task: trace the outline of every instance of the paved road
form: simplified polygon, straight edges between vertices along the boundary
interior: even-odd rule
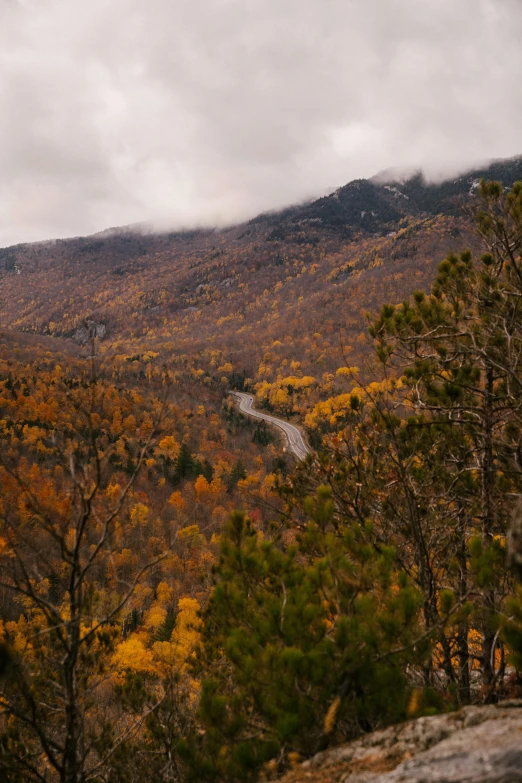
[[[239,392],[230,392],[239,399],[239,409],[244,413],[253,417],[264,420],[284,431],[287,438],[290,451],[296,456],[298,460],[304,460],[309,452],[308,448],[299,429],[285,420],[254,410],[252,406],[254,399],[250,394]]]

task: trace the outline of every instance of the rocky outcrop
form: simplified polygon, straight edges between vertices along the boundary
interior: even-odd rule
[[[107,330],[106,325],[101,323],[96,323],[93,321],[88,320],[81,324],[75,331],[72,337],[73,340],[80,345],[85,345],[93,339],[102,339],[106,336]]]
[[[517,699],[494,706],[467,707],[458,712],[422,718],[375,732],[351,743],[320,753],[285,776],[283,783],[522,783],[522,700]]]

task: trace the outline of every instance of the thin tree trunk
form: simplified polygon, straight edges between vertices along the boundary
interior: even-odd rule
[[[471,699],[469,645],[468,641],[469,627],[467,619],[460,622],[457,634],[457,645],[459,666],[458,679],[459,688],[458,691],[459,704],[469,704]],[[460,570],[458,582],[458,598],[461,603],[465,600],[468,589],[467,565],[465,533],[465,524],[461,521],[459,528],[459,533],[460,537],[457,555]]]
[[[483,509],[482,526],[482,542],[485,550],[489,549],[493,541],[495,516],[494,507],[494,467],[493,444],[493,386],[494,380],[493,369],[488,366],[486,372],[484,399],[482,475],[482,505]],[[484,616],[482,632],[483,637],[482,652],[482,678],[486,693],[486,701],[491,701],[493,697],[494,679],[494,657],[495,632],[493,621],[496,610],[495,590],[492,584],[484,589]]]

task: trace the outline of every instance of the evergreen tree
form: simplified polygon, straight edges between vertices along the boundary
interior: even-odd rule
[[[521,450],[522,388],[522,186],[519,182],[507,196],[499,183],[481,184],[483,203],[477,214],[478,226],[490,250],[477,262],[467,250],[459,256],[451,255],[441,264],[430,295],[419,292],[398,307],[385,307],[371,332],[376,340],[378,354],[386,373],[402,373],[407,388],[406,401],[417,417],[416,427],[429,434],[421,436],[428,443],[420,464],[430,466],[428,473],[433,484],[432,493],[426,493],[421,506],[439,514],[436,530],[444,529],[440,519],[453,520],[454,533],[445,550],[428,550],[428,558],[439,567],[449,555],[458,579],[457,592],[462,600],[468,592],[474,594],[472,623],[482,636],[479,653],[483,682],[490,697],[502,672],[495,672],[495,647],[498,637],[498,616],[509,587],[502,548],[513,498],[522,488]],[[462,628],[458,644],[461,663],[469,672],[468,626]]]
[[[194,474],[195,465],[194,458],[187,443],[184,441],[181,445],[179,453],[176,462],[175,477],[178,479],[191,478]]]
[[[271,472],[276,473],[280,473],[286,475],[289,471],[289,469],[285,459],[283,456],[278,456],[273,459],[272,464]]]
[[[238,481],[245,479],[247,475],[245,468],[240,458],[239,457],[234,465],[228,478],[227,486],[228,492],[231,492],[233,488],[237,485]]]
[[[264,421],[260,421],[256,423],[252,439],[252,442],[257,444],[261,446],[265,446],[271,443],[274,439],[272,434],[270,430]]]
[[[277,757],[283,767],[289,751],[306,756],[326,745],[330,737],[347,738],[405,716],[409,697],[404,668],[406,657],[412,667],[426,655],[426,639],[421,641],[417,623],[420,597],[404,574],[396,572],[393,550],[382,546],[378,553],[371,543],[371,530],[353,526],[340,530],[333,525],[333,506],[328,489],[321,488],[317,498],[306,503],[310,521],[295,545],[285,550],[261,538],[242,514],[234,513],[224,535],[214,591],[204,615],[203,640],[194,666],[196,675],[203,678],[199,712],[205,731],[204,749],[194,767],[194,779],[252,780],[264,763]]]
[[[486,699],[504,679],[505,658],[498,626],[511,581],[505,567],[504,539],[513,499],[521,491],[522,415],[522,185],[516,185],[508,195],[495,183],[482,186],[483,202],[476,219],[490,251],[477,261],[467,252],[449,256],[441,265],[430,294],[416,292],[411,300],[396,306],[386,305],[371,330],[381,368],[381,381],[353,392],[345,412],[343,437],[327,438],[320,457],[322,480],[331,485],[337,516],[361,525],[372,519],[374,544],[394,544],[398,564],[410,574],[423,597],[423,623],[433,630],[439,643],[433,660],[425,665],[425,684],[435,683],[440,664],[459,703],[471,700],[471,667],[479,660]],[[306,494],[318,479],[308,473],[293,484],[292,495]],[[454,605],[450,623],[444,623],[441,596],[451,587]]]
[[[176,623],[176,615],[172,607],[169,607],[165,619],[161,624],[156,632],[154,639],[160,642],[169,642]]]
[[[197,461],[195,463],[194,471],[194,476],[203,475],[210,484],[214,476],[214,470],[212,465],[207,458],[203,462]]]

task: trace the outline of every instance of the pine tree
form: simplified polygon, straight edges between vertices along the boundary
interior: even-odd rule
[[[245,479],[247,475],[245,468],[240,458],[239,457],[234,465],[228,478],[227,487],[229,493],[237,485],[238,481]]]
[[[511,497],[521,491],[522,479],[520,464],[522,409],[522,201],[522,184],[517,184],[507,196],[499,183],[481,184],[483,203],[477,214],[478,225],[489,251],[476,261],[469,252],[450,256],[441,264],[430,294],[418,293],[398,307],[386,306],[370,332],[376,341],[378,354],[387,375],[402,373],[407,390],[404,401],[416,412],[418,429],[424,429],[427,442],[422,461],[433,483],[433,490],[415,498],[417,508],[431,508],[436,529],[454,530],[445,550],[425,550],[432,563],[455,562],[454,574],[458,574],[457,594],[463,599],[470,591],[474,594],[472,624],[481,633],[480,653],[483,684],[491,698],[499,676],[494,667],[498,620],[509,582],[503,563],[502,545],[510,513]],[[458,643],[461,666],[469,670],[468,626],[463,625]],[[430,590],[435,601],[438,591]],[[446,658],[452,659],[449,646]]]
[[[176,461],[175,478],[180,479],[189,478],[193,477],[195,465],[193,456],[187,443],[183,442],[181,445],[179,453]]]
[[[260,421],[255,425],[254,434],[253,432],[252,442],[257,444],[261,446],[265,446],[274,441],[273,436],[268,427],[264,421]]]
[[[154,639],[155,641],[164,642],[169,642],[176,623],[176,615],[172,607],[169,607],[165,619],[161,624],[156,632]]]
[[[194,468],[193,472],[195,476],[202,475],[204,476],[208,483],[211,483],[214,475],[214,470],[212,465],[207,458],[202,461],[195,461]]]
[[[196,676],[204,677],[199,712],[205,731],[205,748],[193,775],[201,780],[224,779],[231,781],[253,779],[262,765],[277,756],[283,765],[289,751],[306,756],[327,744],[330,737],[347,738],[404,716],[409,695],[404,672],[404,649],[412,666],[426,655],[426,642],[417,639],[420,598],[404,574],[396,574],[393,550],[382,546],[378,553],[370,543],[371,531],[348,525],[341,533],[333,524],[333,506],[328,489],[322,487],[317,498],[306,503],[310,521],[296,545],[286,549],[261,538],[241,513],[233,514],[223,540],[215,588],[203,618],[202,642],[195,665]]]

